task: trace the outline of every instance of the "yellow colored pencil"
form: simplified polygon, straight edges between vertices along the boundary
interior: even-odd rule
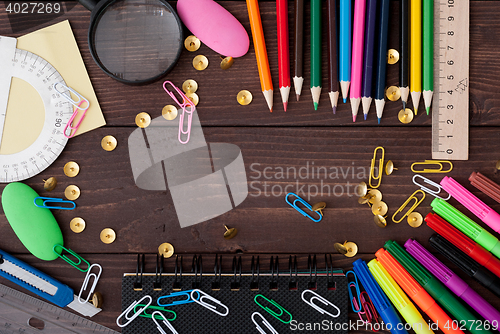
[[[253,40],[256,56],[262,91],[271,113],[273,106],[273,88],[267,53],[259,8],[258,0],[246,0]]]
[[[422,79],[422,0],[411,0],[410,7],[411,16],[410,19],[410,92],[413,104],[415,115],[417,114],[421,93]]]

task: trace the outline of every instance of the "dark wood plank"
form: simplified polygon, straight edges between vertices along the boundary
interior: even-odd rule
[[[323,90],[319,110],[314,112],[309,89],[309,74],[306,69],[303,94],[300,102],[295,102],[292,95],[287,114],[282,111],[278,89],[275,4],[271,1],[262,1],[260,5],[275,91],[274,102],[276,107],[274,113],[266,112],[267,108],[260,87],[253,45],[245,56],[236,60],[234,66],[225,72],[219,68],[220,57],[214,52],[203,45],[195,54],[184,50],[178,64],[166,78],[180,86],[184,80],[191,78],[198,81],[200,87],[197,93],[200,97],[198,109],[203,125],[316,125],[325,126],[352,125],[349,105],[340,104],[337,115],[332,115],[326,89],[327,85],[326,52],[323,58]],[[106,76],[93,61],[88,50],[87,33],[90,14],[84,7],[67,1],[69,12],[48,22],[36,24],[43,21],[42,17],[23,17],[27,29],[13,34],[4,9],[0,9],[0,35],[18,36],[66,19],[70,20],[77,41],[107,121],[109,125],[134,125],[134,115],[143,110],[154,116],[160,115],[163,106],[172,102],[162,89],[161,82],[139,87],[121,84]],[[473,1],[470,17],[470,52],[472,56],[470,66],[470,119],[472,125],[500,125],[498,90],[500,77],[494,61],[499,51],[494,36],[500,34],[500,23],[487,14],[500,10],[500,3],[495,1]],[[241,1],[223,1],[222,5],[237,17],[250,33],[250,30],[245,2]],[[389,47],[398,49],[398,35],[397,20],[398,1],[393,1],[391,5],[392,18],[390,29]],[[401,107],[401,102],[389,102],[386,106],[382,125],[401,125],[397,119],[397,113]],[[198,54],[204,54],[210,59],[210,66],[203,72],[195,71],[191,64],[193,57]],[[236,101],[236,95],[242,88],[253,92],[254,100],[249,106],[240,106]],[[398,65],[389,65],[388,70],[387,86],[398,85]],[[431,125],[431,120],[422,110],[412,123],[415,125]],[[373,105],[367,121],[359,121],[355,126],[369,126],[377,124]],[[305,69],[309,68],[309,38],[306,36]],[[306,12],[306,28],[309,16]],[[290,14],[294,7],[290,4]],[[308,27],[305,35],[308,36]]]

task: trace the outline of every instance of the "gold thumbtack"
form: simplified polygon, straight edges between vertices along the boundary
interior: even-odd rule
[[[141,128],[145,128],[149,126],[151,122],[151,118],[149,114],[145,112],[140,112],[142,113],[137,114],[135,120],[137,126]]]
[[[54,190],[57,185],[57,180],[55,177],[51,177],[46,180],[42,180],[44,181],[44,188],[45,190],[50,192],[50,191]]]
[[[199,96],[195,93],[187,93],[185,94],[187,98],[191,100],[195,106],[197,106],[199,102]]]
[[[356,255],[358,251],[358,246],[353,242],[351,242],[345,241],[344,244],[336,243],[334,245],[335,249],[340,253],[346,256],[347,257],[352,257]]]
[[[500,160],[498,160],[496,164],[496,169],[499,170],[500,170]]]
[[[413,212],[408,215],[407,220],[408,224],[412,227],[415,228],[420,227],[423,221],[423,218],[421,214],[417,212]]]
[[[234,238],[237,234],[238,230],[235,228],[228,228],[225,224],[224,226],[226,230],[224,233],[224,238],[228,240]]]
[[[391,101],[395,101],[399,100],[400,96],[400,91],[399,87],[395,86],[391,86],[386,89],[386,95],[387,99]]]
[[[65,190],[65,197],[69,200],[75,200],[79,198],[81,192],[80,191],[79,187],[78,187],[75,185],[69,185]]]
[[[80,233],[85,229],[86,225],[85,221],[82,218],[78,217],[74,217],[70,222],[70,226],[71,230],[75,233]]]
[[[413,120],[414,116],[413,112],[411,109],[407,108],[405,109],[401,109],[398,114],[398,118],[401,123],[406,124],[410,123]]]
[[[323,215],[323,214],[322,210],[326,208],[326,203],[324,202],[318,202],[312,206],[312,210],[316,212],[319,212],[322,217]]]
[[[359,198],[360,197],[366,196],[368,190],[368,186],[367,186],[366,182],[360,182],[357,187],[356,190],[356,192]]]
[[[162,116],[167,120],[173,120],[177,117],[178,113],[178,111],[176,107],[172,105],[166,105],[162,110]]]
[[[187,50],[191,52],[197,51],[200,47],[201,45],[201,41],[195,36],[193,35],[191,35],[187,37],[184,42],[184,45]]]
[[[382,201],[382,194],[380,190],[376,189],[370,189],[368,192],[369,199],[369,203],[374,204],[374,203]]]
[[[364,204],[368,204],[371,208],[371,203],[369,202],[370,196],[370,195],[366,194],[368,195],[363,196],[358,198],[358,203],[364,205]]]
[[[237,95],[237,100],[240,105],[247,105],[251,103],[253,98],[252,94],[250,91],[246,90],[241,90]]]
[[[381,215],[374,215],[374,221],[376,225],[382,228],[386,227],[387,225],[386,217],[384,217]]]
[[[197,70],[201,71],[207,68],[209,63],[208,60],[208,58],[203,55],[197,55],[193,60],[193,67]]]
[[[234,61],[233,57],[222,57],[221,55],[222,60],[220,64],[221,69],[226,70],[230,68],[233,65]]]
[[[386,203],[382,201],[379,201],[374,203],[371,209],[373,214],[376,215],[380,215],[384,216],[387,212],[388,211],[388,207]]]
[[[389,160],[386,165],[385,167],[385,171],[386,175],[390,175],[392,174],[394,170],[398,170],[399,169],[394,167],[394,163],[390,160]]]
[[[389,49],[388,52],[388,64],[396,64],[398,61],[400,56],[398,51],[394,49]]]
[[[182,88],[185,94],[186,93],[194,93],[197,91],[198,87],[198,85],[196,81],[191,79],[189,79],[183,82]]]
[[[100,292],[94,292],[93,296],[92,297],[92,304],[97,308],[101,308],[103,303],[103,298]]]
[[[78,175],[80,168],[78,164],[75,162],[71,161],[67,163],[66,163],[64,167],[64,172],[66,176],[70,177],[74,177]]]
[[[113,151],[117,146],[117,141],[115,137],[110,135],[106,136],[101,140],[101,145],[104,150],[109,151]]]
[[[172,244],[168,243],[163,243],[159,246],[158,251],[161,256],[162,254],[164,258],[170,258],[174,253],[174,248]]]
[[[101,231],[100,236],[101,241],[106,244],[110,244],[114,242],[116,238],[116,234],[114,230],[110,228],[106,228]]]

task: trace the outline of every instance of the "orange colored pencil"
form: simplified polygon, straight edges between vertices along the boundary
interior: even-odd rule
[[[246,0],[253,40],[255,51],[261,86],[265,99],[271,112],[273,107],[273,88],[267,53],[259,8],[258,0]]]

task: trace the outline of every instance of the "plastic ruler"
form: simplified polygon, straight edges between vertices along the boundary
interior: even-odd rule
[[[469,144],[469,0],[434,0],[434,7],[434,91],[432,113],[432,158],[444,160],[467,160]]]
[[[0,284],[0,334],[22,333],[29,334],[41,333],[60,334],[74,333],[77,334],[120,334],[115,331],[53,305],[10,288],[4,285]],[[43,331],[31,326],[30,322],[36,326],[43,325]]]

